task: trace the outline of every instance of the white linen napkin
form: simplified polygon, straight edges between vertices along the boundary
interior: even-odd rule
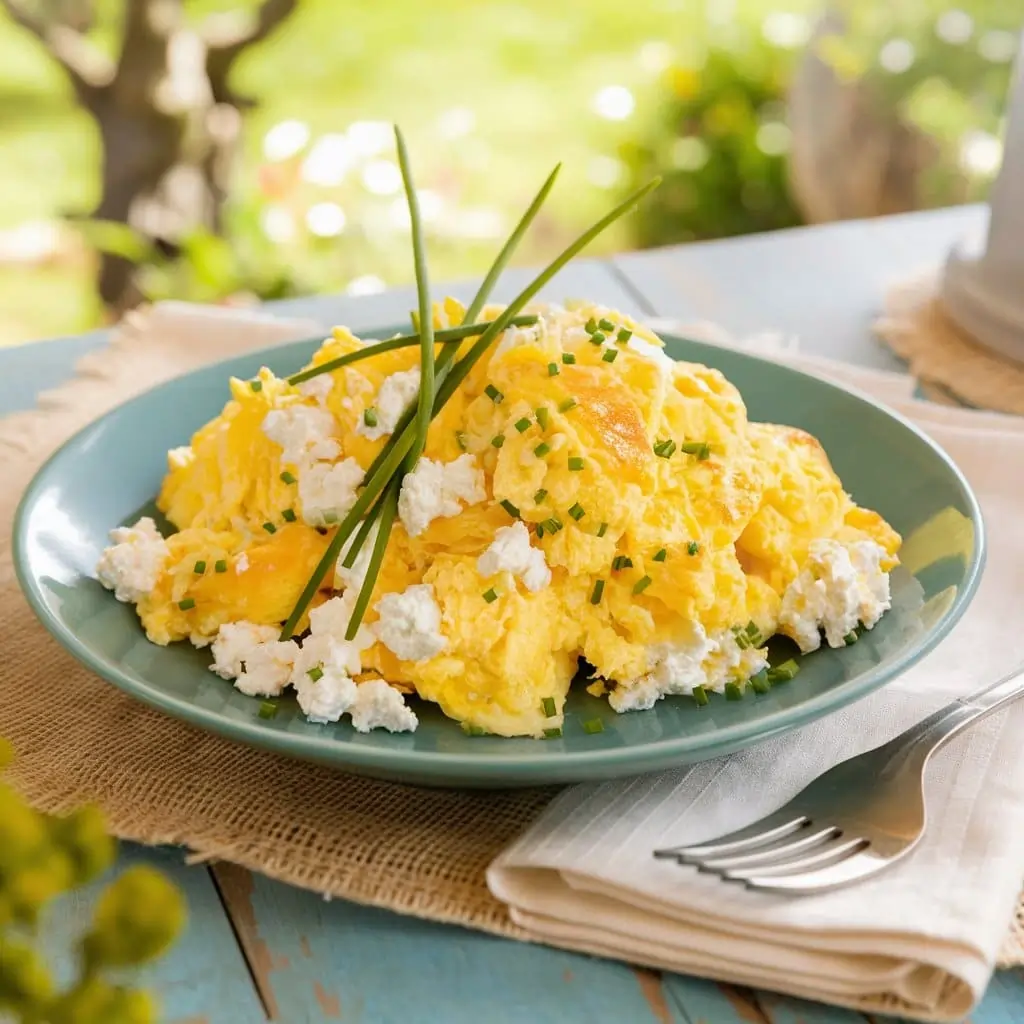
[[[915,422],[945,448],[966,474],[983,507],[990,552],[979,592],[958,627],[930,656],[876,694],[794,733],[732,756],[652,776],[569,788],[552,803],[535,824],[488,868],[488,886],[521,926],[539,940],[588,952],[848,1006],[939,1021],[959,1021],[983,996],[1015,907],[1024,874],[1024,701],[978,724],[935,756],[927,780],[929,827],[923,843],[905,863],[850,889],[815,896],[787,897],[749,891],[652,856],[653,849],[706,840],[744,826],[777,809],[834,763],[887,740],[946,703],[994,681],[1024,660],[1024,631],[1012,618],[1024,586],[1024,532],[1020,525],[1020,500],[1024,493],[1024,419],[939,405],[913,398],[913,378],[801,356],[794,346],[763,336],[749,348],[878,397]],[[696,328],[658,322],[651,326],[695,336]],[[731,340],[702,328],[702,339],[730,345]]]

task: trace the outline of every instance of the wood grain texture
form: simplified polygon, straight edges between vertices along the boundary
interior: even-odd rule
[[[74,974],[74,941],[87,929],[96,898],[103,885],[129,866],[146,863],[163,872],[183,890],[190,911],[186,932],[164,958],[139,974],[139,983],[159,995],[166,1024],[254,1024],[266,1020],[248,970],[207,870],[185,867],[182,851],[123,844],[117,866],[102,880],[57,902],[48,916],[41,932],[44,949],[62,984]]]

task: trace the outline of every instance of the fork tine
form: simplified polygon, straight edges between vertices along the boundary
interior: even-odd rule
[[[764,867],[794,859],[797,855],[802,854],[827,842],[840,834],[836,826],[814,829],[809,824],[795,833],[789,833],[785,841],[775,845],[757,848],[753,852],[736,855],[696,859],[692,860],[702,870],[717,872],[730,871],[736,869]],[[793,839],[788,838],[795,835],[800,837]]]
[[[879,856],[868,848],[830,865],[800,874],[783,876],[755,875],[742,880],[747,888],[759,891],[783,893],[794,895],[806,895],[840,888],[874,875],[901,858],[888,859]]]
[[[746,827],[723,836],[711,843],[654,850],[654,857],[665,859],[675,859],[682,863],[693,863],[708,858],[743,852],[773,843],[809,825],[809,820],[806,816],[778,812]]]
[[[789,876],[791,877],[804,876],[809,872],[832,866],[849,858],[866,849],[869,844],[867,839],[859,836],[849,839],[829,843],[822,849],[803,857],[786,862],[771,864],[762,867],[755,865],[752,870],[726,870],[718,872],[726,879],[748,883],[755,878],[759,883],[773,878]]]

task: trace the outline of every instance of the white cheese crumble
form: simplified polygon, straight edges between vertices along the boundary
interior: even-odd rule
[[[362,418],[357,427],[357,432],[373,441],[392,433],[406,408],[416,399],[419,391],[420,377],[420,368],[414,368],[390,374],[384,381],[379,389],[374,407],[377,415],[377,423],[373,426],[368,426]]]
[[[402,694],[382,679],[373,679],[359,685],[355,702],[350,711],[353,726],[358,731],[364,733],[376,728],[384,728],[391,732],[415,731],[418,724],[417,715],[406,705]]]
[[[238,558],[235,564],[235,572],[239,575],[244,573],[249,569],[250,565],[247,553],[243,552]]]
[[[103,550],[96,567],[97,578],[103,586],[113,591],[118,601],[136,603],[153,590],[157,583],[164,563],[169,553],[167,544],[150,517],[141,517],[132,527],[119,527],[111,530],[109,536],[114,543]]]
[[[528,590],[534,593],[545,588],[551,582],[551,572],[547,564],[543,550],[532,546],[529,532],[524,523],[518,521],[511,526],[498,528],[494,540],[477,561],[477,568],[481,576],[489,577],[501,572],[508,572],[520,578]]]
[[[692,623],[688,635],[674,641],[653,645],[648,648],[648,671],[645,675],[619,685],[609,694],[609,704],[619,713],[636,710],[648,710],[664,696],[691,694],[696,686],[720,693],[728,682],[744,682],[767,666],[766,650],[740,647],[732,631],[723,631],[710,638],[699,623]]]
[[[221,624],[211,649],[215,660],[210,669],[225,679],[233,679],[243,671],[243,665],[246,657],[257,645],[276,640],[280,631],[272,626],[255,624],[247,621]]]
[[[819,649],[822,629],[830,648],[845,647],[845,638],[860,624],[871,629],[891,605],[889,575],[880,567],[885,551],[873,541],[859,541],[846,545],[833,540],[817,540],[810,545],[808,561],[783,596],[779,620],[780,629],[796,641],[803,653]]]
[[[332,436],[335,425],[334,416],[325,409],[296,403],[281,409],[273,409],[267,412],[261,424],[262,431],[269,439],[280,446],[282,463],[300,466],[309,460],[336,459],[340,453],[340,446]]]
[[[377,602],[376,608],[380,619],[374,626],[379,640],[402,661],[416,662],[432,658],[447,646],[447,639],[440,633],[441,613],[430,584],[414,584],[403,592],[386,594]]]
[[[358,592],[354,589],[349,589],[344,594],[330,599],[310,611],[309,616],[311,637],[330,637],[339,642],[349,643],[345,638]],[[376,641],[374,626],[361,623],[351,644],[357,652],[367,649]]]
[[[309,636],[303,644],[294,663],[291,678],[300,708],[310,721],[322,724],[338,721],[352,706],[356,698],[357,687],[351,676],[359,672],[361,668],[359,653],[354,644],[340,641],[329,635]]]
[[[398,514],[409,536],[414,537],[424,532],[434,519],[457,516],[463,510],[460,501],[470,506],[486,498],[483,473],[472,454],[467,453],[447,464],[421,457],[412,471],[404,477],[398,504]]]
[[[168,465],[170,470],[176,470],[185,468],[194,461],[194,452],[191,446],[179,446],[168,451]]]
[[[224,678],[234,678],[236,689],[249,696],[271,697],[280,695],[290,681],[294,662],[300,650],[294,641],[278,641],[278,631],[273,627],[244,622],[222,624],[212,646],[214,661],[211,669]]]
[[[320,374],[299,383],[296,388],[304,397],[313,398],[320,406],[324,406],[333,388],[333,378],[329,372]]]
[[[354,589],[358,591],[365,579],[372,553],[373,546],[376,540],[379,523],[375,522],[364,541],[351,567],[345,567],[343,563],[349,554],[359,529],[357,528],[344,543],[335,564],[335,589]]]
[[[311,525],[320,525],[332,518],[341,519],[357,499],[357,489],[362,481],[364,472],[355,459],[350,457],[336,464],[316,463],[305,467],[299,474],[298,489],[304,521]]]

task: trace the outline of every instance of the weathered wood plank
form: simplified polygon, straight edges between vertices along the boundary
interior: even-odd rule
[[[98,892],[105,883],[131,865],[146,863],[164,872],[182,889],[189,905],[189,923],[183,936],[162,960],[138,974],[139,983],[157,993],[163,1006],[164,1020],[170,1024],[252,1024],[266,1020],[250,975],[207,869],[184,866],[182,851],[123,844],[116,867],[102,880],[57,902],[40,930],[44,949],[60,980],[67,981],[74,973],[74,941],[86,930]]]
[[[866,1024],[867,1019],[864,1014],[847,1009],[829,1006],[767,992],[758,994],[758,999],[770,1024]]]
[[[446,1024],[476,1024],[487,1019],[506,1024],[568,1024],[602,1020],[649,1024],[692,1024],[661,984],[658,974],[567,952],[472,933],[338,900],[332,902],[222,863],[212,868],[273,1019],[293,1024],[306,1021],[361,1021],[385,1024],[441,1020]],[[716,1018],[714,1024],[740,1024],[739,1020]]]
[[[708,980],[676,974],[664,974],[663,984],[673,1003],[683,1013],[688,1024],[772,1024],[761,1009],[757,995],[748,990]]]

